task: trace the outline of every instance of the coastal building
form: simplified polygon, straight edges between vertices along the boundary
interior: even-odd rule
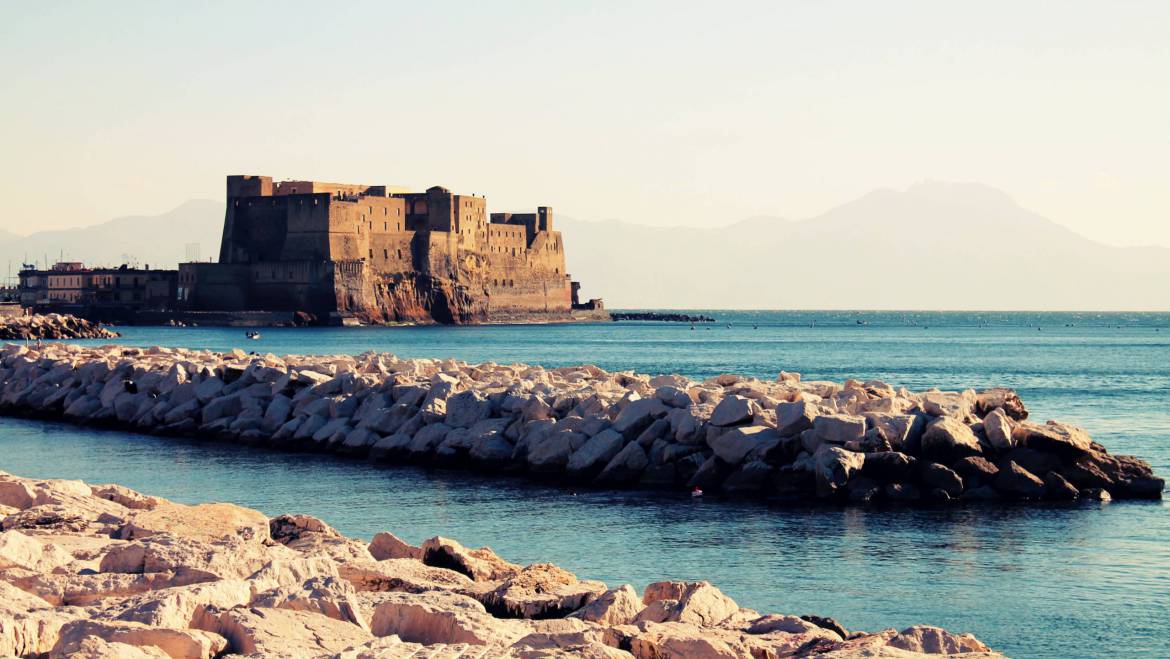
[[[166,310],[174,308],[179,271],[144,268],[132,268],[126,265],[115,268],[91,268],[80,262],[58,262],[47,270],[27,268],[19,272],[19,299],[22,306],[40,312],[66,312],[89,318],[108,320],[124,320],[135,312],[146,310]]]
[[[572,315],[576,290],[565,268],[564,241],[555,229],[552,208],[542,207],[531,213],[488,213],[485,197],[453,193],[439,185],[418,193],[391,186],[294,181],[275,182],[269,176],[237,175],[227,177],[227,203],[218,263],[180,263],[177,292],[178,308],[193,311],[266,311],[301,312],[306,319],[334,323],[416,321],[457,323]],[[602,313],[600,299],[575,308]]]

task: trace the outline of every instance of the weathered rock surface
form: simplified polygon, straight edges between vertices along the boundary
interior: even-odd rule
[[[224,504],[184,506],[114,486],[89,487],[80,482],[25,479],[0,472],[7,521],[41,505],[57,505],[62,516],[83,518],[99,509],[129,521],[71,529],[51,526],[0,533],[0,656],[152,659],[251,656],[362,658],[471,657],[642,659],[698,657],[923,657],[940,653],[973,659],[999,657],[976,639],[931,627],[849,633],[826,618],[764,615],[745,609],[707,582],[664,581],[649,585],[641,599],[630,585],[610,589],[600,582],[583,580],[553,564],[514,565],[486,548],[472,550],[440,536],[415,547],[386,532],[368,544],[345,537],[321,520],[306,515],[285,515],[269,520],[257,512]],[[122,533],[137,519],[133,533]]]
[[[531,476],[565,484],[676,489],[699,487],[709,494],[784,498],[817,498],[844,503],[913,502],[922,499],[968,502],[998,499],[1068,499],[1073,491],[1105,491],[1112,498],[1161,498],[1165,481],[1139,458],[1112,455],[1080,428],[1060,422],[1031,423],[1022,401],[1009,389],[910,392],[878,381],[807,382],[790,372],[771,382],[727,374],[699,382],[682,376],[608,372],[590,365],[549,369],[530,365],[470,364],[453,360],[407,359],[380,353],[310,357],[219,353],[174,348],[94,347],[54,343],[39,345],[7,345],[0,350],[0,413],[35,415],[164,434],[188,434],[279,449],[339,452],[391,464],[409,462]],[[264,542],[263,519],[234,518],[231,509],[163,506],[104,485],[99,498],[66,484],[15,485],[0,481],[0,503],[23,513],[6,521],[5,530],[114,528],[119,538],[138,539],[183,525],[204,525],[208,541],[223,529]],[[365,561],[368,551],[347,540],[319,534],[303,541],[318,551]],[[1041,481],[1042,488],[1028,487],[1014,472],[998,475],[1009,460]],[[375,548],[384,557],[411,557],[407,548],[391,544]]]

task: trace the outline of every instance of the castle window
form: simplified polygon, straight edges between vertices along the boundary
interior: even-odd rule
[[[369,258],[372,259],[374,255],[373,256],[373,251],[371,248],[369,251]]]
[[[388,259],[388,251],[389,250],[385,249],[383,251],[383,257],[384,259]]]
[[[384,222],[384,231],[387,231],[388,229],[388,222]]]
[[[398,258],[401,259],[403,258],[401,249],[398,249],[397,252]]]

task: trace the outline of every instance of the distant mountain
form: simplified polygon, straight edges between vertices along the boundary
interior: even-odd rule
[[[1019,206],[1003,192],[981,185],[930,182],[901,191],[878,190],[813,218],[799,221],[757,218],[720,228],[654,227],[613,221],[595,223],[559,218],[559,228],[565,233],[569,272],[583,283],[583,297],[603,296],[609,308],[928,309],[961,309],[1170,310],[1170,248],[1114,248],[1090,240]]]
[[[558,216],[557,227],[564,232],[569,270],[583,285],[582,297],[603,297],[610,308],[908,309],[955,309],[1170,310],[1170,249],[1158,247],[1110,247],[1088,239],[1019,206],[1005,193],[983,185],[929,182],[902,191],[878,190],[808,220],[757,217],[719,228],[655,227],[617,221],[589,222]],[[202,260],[217,257],[223,216],[222,202],[195,199],[164,215],[125,217],[87,228],[37,233],[23,238],[0,234],[0,269],[7,258],[15,272],[24,258],[55,261],[63,249],[67,259],[117,266],[128,253],[140,263],[169,268],[186,259],[186,243],[199,243]]]
[[[211,200],[192,200],[162,215],[122,217],[84,228],[38,232],[24,237],[0,234],[0,269],[10,263],[14,275],[25,260],[55,263],[63,253],[66,260],[81,261],[91,264],[117,266],[125,261],[125,255],[132,257],[138,264],[156,267],[174,268],[181,261],[188,260],[186,246],[191,243],[198,243],[201,259],[217,257],[222,227],[223,203]]]

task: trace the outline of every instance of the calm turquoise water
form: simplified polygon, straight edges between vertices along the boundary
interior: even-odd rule
[[[386,528],[415,543],[440,532],[472,545],[487,544],[515,562],[554,561],[586,577],[642,585],[660,579],[711,579],[743,605],[767,611],[830,615],[859,630],[928,622],[973,634],[1018,657],[1170,656],[1170,510],[1161,502],[1126,502],[1100,505],[887,509],[794,507],[719,501],[650,493],[569,492],[519,481],[413,468],[380,468],[331,456],[287,454],[196,441],[164,439],[14,419],[0,419],[0,469],[23,475],[114,481],[182,501],[228,500],[276,514],[299,511],[322,517],[348,534],[367,537]],[[1058,418],[1082,424],[1113,451],[1137,454],[1165,475],[1170,467],[1170,314],[1035,314],[771,312],[712,312],[721,322],[711,328],[631,323],[523,327],[267,329],[261,342],[243,342],[243,329],[124,328],[124,343],[303,353],[387,351],[402,355],[558,365],[591,362],[606,368],[706,377],[727,371],[773,377],[780,369],[801,371],[808,379],[878,378],[912,388],[1008,385],[1020,391],[1036,419]]]

